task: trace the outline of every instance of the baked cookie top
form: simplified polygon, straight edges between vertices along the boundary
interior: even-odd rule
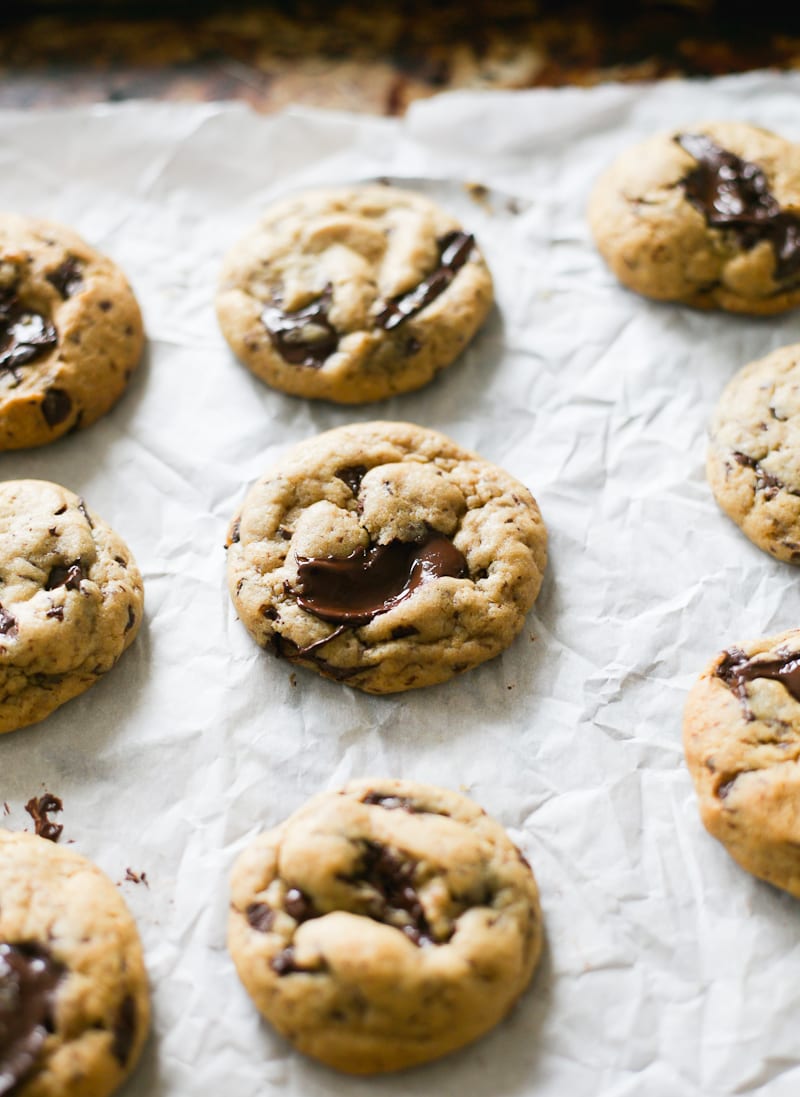
[[[338,428],[295,446],[251,489],[228,531],[228,574],[231,597],[242,622],[258,643],[284,658],[374,694],[398,691],[441,682],[496,655],[511,643],[539,591],[546,560],[546,532],[536,503],[528,490],[505,471],[461,448],[444,435],[408,423],[375,422]]]
[[[596,183],[589,204],[589,219],[598,248],[616,276],[628,287],[651,298],[683,302],[701,308],[721,308],[738,313],[775,314],[800,304],[800,147],[765,130],[740,122],[708,122],[661,134],[624,152]]]
[[[137,634],[143,614],[143,581],[132,555],[120,537],[74,493],[56,484],[28,480],[0,482],[0,732],[10,731],[42,719],[61,704],[86,689],[113,666]]]
[[[228,944],[242,982],[264,1016],[302,1051],[340,1070],[363,1074],[399,1069],[441,1056],[484,1034],[504,1016],[528,984],[540,953],[542,930],[537,888],[529,865],[501,827],[464,795],[413,782],[370,778],[315,797],[280,826],[260,836],[239,858],[233,872]]]
[[[85,243],[77,234],[60,224],[3,212],[0,216],[0,449],[9,450],[44,444],[68,432],[88,426],[111,408],[123,391],[141,355],[143,340],[141,315],[131,289],[117,265]]]
[[[725,388],[713,416],[707,460],[707,475],[718,504],[756,545],[779,559],[800,564],[800,343],[778,350],[740,370]]]
[[[308,192],[277,203],[229,253],[223,265],[216,309],[223,334],[239,359],[261,379],[286,393],[350,404],[370,402],[421,387],[457,357],[482,324],[493,301],[492,279],[472,235],[463,231],[456,220],[424,196],[388,186],[366,185]]]
[[[688,695],[684,719],[684,745],[688,764],[698,795],[703,824],[745,869],[800,898],[800,629],[793,629],[768,638],[737,644],[717,655]]]
[[[149,1024],[149,997],[140,941],[133,920],[116,888],[98,868],[76,853],[33,835],[0,831],[0,1093],[23,1097],[105,1097],[116,1089],[132,1070],[145,1042]]]

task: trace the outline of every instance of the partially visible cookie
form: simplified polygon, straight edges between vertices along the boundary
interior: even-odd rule
[[[29,480],[0,482],[0,734],[41,720],[64,702],[84,691],[113,666],[137,634],[143,615],[143,581],[132,555],[120,537],[75,494],[57,484]]]
[[[688,766],[696,787],[703,824],[745,869],[800,898],[800,629],[793,629],[775,636],[737,645],[717,655],[692,689],[687,700],[684,717],[684,744]]]
[[[483,323],[493,300],[492,279],[472,235],[464,231],[455,219],[424,196],[389,186],[365,185],[309,192],[275,204],[224,260],[216,311],[224,336],[239,359],[267,384],[290,394],[352,404],[374,401],[421,387],[455,359]]]
[[[21,1097],[108,1097],[134,1069],[149,1028],[149,994],[140,941],[132,918],[113,883],[95,866],[75,852],[34,836],[0,830],[0,1093]]]
[[[71,230],[53,222],[8,213],[0,214],[0,451],[41,445],[94,422],[111,408],[123,392],[141,355],[143,338],[140,310],[125,277],[113,262],[93,249]]]
[[[317,796],[280,826],[260,836],[238,859],[233,874],[228,944],[240,977],[261,1013],[301,1051],[345,1072],[364,1074],[395,1070],[437,1058],[483,1035],[506,1015],[530,980],[541,950],[542,928],[537,888],[530,866],[502,828],[470,800],[456,793],[414,782],[376,779],[355,781],[342,790]]]
[[[756,545],[780,560],[800,564],[800,343],[777,350],[740,370],[725,388],[713,417],[707,461],[707,475],[718,504]]]
[[[228,542],[228,586],[239,616],[257,642],[277,655],[371,693],[389,693],[441,682],[496,655],[513,641],[538,593],[546,561],[546,531],[535,501],[528,490],[505,471],[463,449],[442,434],[406,423],[377,422],[339,428],[295,446],[251,489],[230,528]]]
[[[651,298],[751,314],[775,314],[800,305],[800,146],[760,128],[737,122],[716,122],[690,126],[659,135],[626,151],[596,182],[589,205],[589,220],[598,248],[618,279],[629,288]]]

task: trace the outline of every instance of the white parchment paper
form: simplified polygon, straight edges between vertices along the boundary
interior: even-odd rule
[[[150,884],[120,884],[141,928],[154,995],[154,1037],[124,1097],[328,1097],[513,1097],[668,1097],[800,1093],[800,906],[741,871],[701,827],[680,743],[682,705],[690,683],[718,648],[799,623],[798,572],[760,553],[716,508],[703,474],[707,421],[723,385],[742,364],[800,336],[800,318],[742,319],[647,302],[618,287],[593,249],[583,213],[593,178],[620,149],[654,131],[712,118],[743,118],[800,140],[799,75],[752,74],[719,81],[518,93],[455,93],[415,105],[403,122],[301,110],[264,118],[238,106],[134,104],[59,112],[0,114],[0,205],[66,221],[123,265],[142,303],[149,340],[146,361],[117,409],[93,428],[38,451],[0,457],[0,476],[54,478],[80,493],[127,539],[145,575],[147,620],[132,650],[104,681],[36,727],[0,738],[0,796],[12,809],[1,825],[25,827],[24,801],[46,788],[64,798],[64,836],[120,882],[129,866]],[[410,1073],[365,1082],[343,1078],[301,1058],[262,1024],[240,986],[225,948],[228,872],[239,849],[318,791],[364,774],[414,778],[465,790],[506,826],[531,860],[541,887],[548,945],[532,988],[505,1024],[469,1050]],[[506,655],[445,686],[384,698],[366,696],[265,656],[236,621],[225,587],[224,531],[247,486],[289,444],[347,421],[400,418],[439,429],[508,469],[534,490],[549,528],[551,561],[541,596],[520,637]],[[480,240],[496,280],[497,309],[462,360],[422,392],[353,410],[294,399],[269,390],[232,359],[215,323],[213,297],[221,256],[273,198],[306,186],[378,177],[421,188],[459,215]],[[467,193],[468,180],[490,188],[482,203]]]

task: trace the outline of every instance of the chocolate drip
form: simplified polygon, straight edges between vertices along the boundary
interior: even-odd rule
[[[675,139],[699,164],[682,181],[687,200],[702,214],[710,227],[733,230],[744,249],[748,250],[765,240],[771,245],[775,258],[775,279],[783,282],[800,274],[800,216],[790,211],[782,210],[778,201],[770,191],[766,175],[757,164],[744,160],[701,134],[680,134]]]
[[[61,296],[65,300],[72,296],[83,287],[83,265],[76,257],[70,256],[53,271],[46,275],[47,281],[51,283]]]
[[[362,479],[368,470],[366,466],[360,465],[343,467],[334,472],[335,477],[343,481],[350,489],[353,495],[357,496],[359,491]]]
[[[403,542],[395,540],[386,545],[373,545],[367,549],[358,549],[348,557],[298,558],[299,591],[295,592],[299,605],[321,619],[336,624],[358,627],[366,624],[375,617],[392,609],[411,596],[418,587],[429,580],[444,577],[464,578],[467,573],[466,559],[449,538],[432,531],[422,542]]]
[[[134,999],[129,993],[123,1000],[113,1026],[111,1051],[121,1067],[126,1067],[135,1040],[137,1027],[137,1017],[136,1004]]]
[[[261,319],[275,348],[284,360],[290,364],[320,369],[326,360],[338,347],[339,335],[327,316],[332,298],[332,288],[329,283],[319,298],[295,312],[285,312],[280,306],[277,297],[274,303],[266,305],[261,315]]]
[[[26,942],[15,944],[0,940],[0,1095],[13,1095],[36,1071],[40,1052],[47,1037],[54,1029],[54,1004],[55,990],[66,970],[42,945]]]
[[[356,880],[367,884],[378,894],[370,915],[380,921],[395,925],[417,946],[421,946],[434,943],[432,933],[413,883],[416,862],[401,859],[398,855],[383,845],[366,840],[363,862]]]
[[[375,320],[375,325],[388,331],[394,329],[406,320],[420,311],[434,300],[450,285],[456,274],[466,263],[474,246],[474,236],[459,230],[447,234],[439,240],[439,264],[435,270],[411,290],[388,301]]]
[[[44,355],[57,345],[58,336],[54,325],[40,313],[25,308],[14,291],[6,291],[0,294],[0,369],[14,373],[18,367],[27,364]]]
[[[60,813],[63,809],[63,800],[46,791],[40,798],[33,797],[25,804],[25,810],[32,818],[37,836],[51,841],[57,842],[63,830],[63,825],[53,822],[49,817],[50,813]]]
[[[780,489],[786,487],[781,481],[763,469],[759,461],[740,452],[734,450],[733,457],[740,466],[752,468],[756,474],[755,488],[766,493],[768,498],[774,497]]]
[[[745,702],[746,698],[746,683],[758,679],[770,679],[778,681],[785,687],[795,700],[800,701],[800,653],[792,653],[779,650],[777,659],[759,661],[758,657],[749,658],[739,649],[734,648],[727,652],[715,673]]]

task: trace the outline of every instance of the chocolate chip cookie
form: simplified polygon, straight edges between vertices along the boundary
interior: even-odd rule
[[[132,1071],[141,1052],[149,1027],[149,997],[141,947],[135,924],[116,888],[98,868],[71,850],[32,835],[0,831],[0,1093],[21,1097],[105,1097],[113,1092]]]
[[[719,308],[740,313],[775,314],[800,305],[800,147],[758,127],[736,122],[712,122],[662,134],[625,152],[598,180],[589,203],[589,219],[598,248],[616,276],[633,291],[656,299],[682,302],[700,308]]]
[[[297,445],[253,487],[228,532],[228,572],[230,593],[241,620],[258,643],[280,657],[374,694],[399,691],[441,682],[498,654],[510,644],[538,594],[546,561],[546,530],[531,492],[505,472],[439,434],[407,423],[375,422],[339,428]]]
[[[142,354],[143,334],[139,308],[125,277],[114,263],[90,247],[76,233],[56,223],[10,214],[0,214],[0,451],[41,445],[94,422],[117,402]]]
[[[387,186],[369,185],[309,192],[276,204],[225,259],[216,310],[224,336],[239,359],[267,384],[290,394],[352,404],[374,401],[421,387],[455,359],[483,323],[493,301],[492,278],[473,238],[449,215],[422,195]]]
[[[76,495],[57,484],[30,480],[0,482],[0,734],[41,720],[64,702],[84,691],[113,666],[137,634],[143,615],[143,581],[132,555],[120,537]]]
[[[233,873],[228,945],[242,981],[261,1013],[301,1051],[339,1070],[360,1074],[394,1070],[435,1059],[483,1035],[505,1016],[529,982],[541,951],[542,929],[536,883],[528,863],[503,830],[472,801],[456,793],[413,782],[374,779],[351,782],[342,790],[320,794],[278,827],[260,836],[238,859]]]
[[[684,719],[684,744],[688,765],[697,790],[703,823],[743,868],[800,898],[800,629],[793,629],[775,636],[736,645],[717,655],[688,695]]]
[[[740,370],[725,388],[713,417],[707,463],[707,475],[718,504],[756,545],[780,560],[800,564],[800,343],[778,350]]]

